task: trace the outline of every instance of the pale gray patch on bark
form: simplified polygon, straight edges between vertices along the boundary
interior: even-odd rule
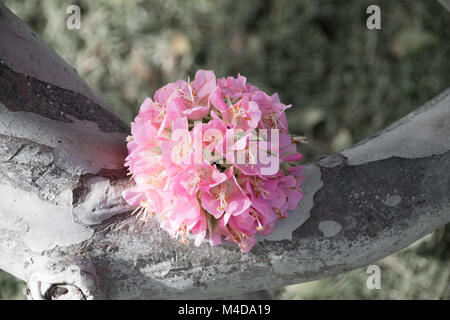
[[[424,105],[424,106],[408,115],[395,123],[383,131],[343,151],[342,153],[347,159],[348,165],[355,165],[362,164],[367,162],[385,159],[392,157],[411,158],[420,158],[440,154],[450,149],[450,88],[444,92]]]
[[[342,226],[336,222],[332,220],[323,220],[325,221],[321,221],[318,226],[319,229],[323,234],[326,238],[330,238],[335,236],[339,233],[342,228]]]

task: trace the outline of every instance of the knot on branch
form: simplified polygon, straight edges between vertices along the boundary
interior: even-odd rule
[[[31,300],[92,300],[96,294],[98,287],[95,269],[90,259],[73,260],[69,263],[65,262],[47,263],[45,267],[40,268],[36,270],[31,274],[26,291],[27,298]]]
[[[347,163],[347,158],[343,155],[340,153],[335,153],[328,156],[322,157],[317,161],[317,164],[321,167],[332,168],[344,165],[348,164]]]

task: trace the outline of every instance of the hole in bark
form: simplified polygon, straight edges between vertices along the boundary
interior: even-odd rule
[[[72,285],[62,284],[53,284],[47,291],[45,294],[45,298],[48,300],[86,300],[86,298],[82,291],[76,287]]]

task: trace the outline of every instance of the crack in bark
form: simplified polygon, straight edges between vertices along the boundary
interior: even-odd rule
[[[33,190],[37,190],[41,191],[45,189],[49,191],[54,192],[56,196],[65,185],[71,185],[73,176],[61,170],[55,166],[54,160],[53,149],[47,146],[22,138],[12,137],[0,134],[0,146],[5,146],[10,149],[19,146],[5,159],[0,161],[0,175],[7,179],[10,184],[15,187],[23,188],[29,191]],[[50,175],[45,184],[41,185],[38,181],[47,175]]]
[[[10,158],[5,161],[10,162],[23,150],[23,149],[25,146],[25,144],[24,144],[20,146],[13,155],[12,154]]]

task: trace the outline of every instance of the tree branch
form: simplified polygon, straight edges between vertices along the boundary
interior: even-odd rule
[[[249,254],[242,254],[236,246],[229,244],[214,247],[204,244],[199,247],[177,244],[152,221],[144,226],[129,214],[131,210],[121,198],[121,191],[133,185],[124,172],[123,161],[126,154],[125,138],[129,129],[86,85],[77,74],[8,10],[0,3],[0,42],[9,44],[0,47],[0,207],[0,268],[28,282],[30,298],[80,298],[208,298],[232,295],[327,277],[366,265],[403,248],[450,221],[449,187],[450,181],[450,89],[421,108],[376,135],[346,150],[308,164],[303,187],[305,196],[296,211],[278,225],[274,234],[260,240]]]

